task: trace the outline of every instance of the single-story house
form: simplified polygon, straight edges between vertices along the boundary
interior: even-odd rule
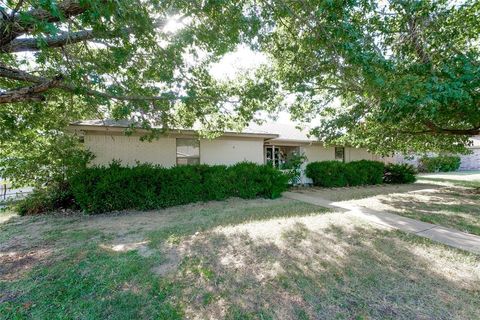
[[[260,164],[271,162],[278,166],[287,161],[292,154],[296,153],[305,155],[308,162],[331,160],[336,160],[348,162],[362,159],[373,160],[382,160],[382,158],[370,153],[365,149],[349,147],[327,147],[321,142],[307,135],[307,131],[298,129],[292,125],[276,123],[270,123],[263,125],[251,125],[241,132],[225,132],[220,136],[214,139],[200,139],[197,130],[185,129],[170,130],[161,137],[152,141],[141,141],[140,137],[147,132],[142,129],[137,129],[133,135],[125,135],[123,131],[131,125],[128,121],[94,120],[73,122],[70,128],[83,137],[85,147],[95,155],[92,165],[105,165],[114,160],[120,160],[123,165],[134,165],[138,162],[157,164],[167,167],[189,164],[230,165],[244,161]]]

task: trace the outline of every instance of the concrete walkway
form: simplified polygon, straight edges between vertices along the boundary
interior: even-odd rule
[[[312,194],[308,194],[293,192],[284,192],[282,195],[288,198],[324,207],[330,208],[335,210],[349,213],[367,220],[373,223],[397,229],[420,236],[457,248],[474,253],[480,254],[480,236],[473,235],[449,228],[439,226],[390,213],[377,211],[352,205],[347,203],[335,202],[321,198]]]

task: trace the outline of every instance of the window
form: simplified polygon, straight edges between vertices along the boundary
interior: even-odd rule
[[[200,164],[200,144],[198,139],[191,139],[177,138],[176,141],[176,149],[177,165],[183,165]]]
[[[335,147],[335,160],[340,160],[344,162],[345,162],[345,148],[343,147]]]

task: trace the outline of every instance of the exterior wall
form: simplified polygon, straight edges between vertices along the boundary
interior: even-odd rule
[[[87,134],[84,139],[86,148],[90,150],[96,156],[92,163],[94,165],[104,165],[108,164],[113,160],[120,160],[123,165],[135,165],[137,161],[144,163],[158,164],[166,167],[170,167],[176,165],[176,142],[175,138],[161,138],[157,140],[141,142],[138,136],[111,135],[91,134]]]
[[[123,165],[135,165],[137,161],[141,163],[147,163],[158,164],[168,168],[176,165],[176,137],[170,137],[161,138],[150,142],[147,141],[141,142],[138,136],[110,135],[95,134],[91,133],[85,136],[85,147],[91,151],[96,156],[91,165],[107,165],[113,160],[120,160]],[[264,160],[263,148],[264,144],[263,138],[219,138],[212,140],[200,140],[200,162],[204,164],[218,164],[231,165],[239,162],[246,161],[263,164]]]
[[[334,147],[324,147],[320,145],[309,145],[303,147],[302,150],[307,158],[307,162],[313,162],[322,161],[335,160],[335,156]]]
[[[324,147],[320,145],[310,145],[303,147],[303,151],[307,158],[309,162],[335,160],[335,147]],[[348,162],[360,160],[373,160],[382,161],[382,159],[370,153],[365,149],[361,149],[349,147],[345,147],[345,161]]]
[[[461,163],[459,171],[460,170],[480,170],[480,147],[474,147],[476,148],[471,148],[472,154],[464,155],[461,156]]]
[[[212,140],[200,140],[200,160],[202,164],[206,164],[213,165],[218,164],[231,165],[239,162],[246,161],[262,164],[264,163],[264,140],[260,138],[255,139],[227,138],[219,138]]]
[[[348,162],[362,160],[374,160],[381,161],[381,159],[370,153],[365,149],[346,147],[345,150],[345,161]]]
[[[469,149],[473,152],[471,154],[463,155],[459,155],[461,160],[459,171],[480,170],[480,148],[476,147]],[[422,155],[405,156],[397,153],[394,157],[394,163],[405,163],[413,165],[415,167],[419,167],[419,161]],[[436,154],[429,153],[428,156],[436,156]]]

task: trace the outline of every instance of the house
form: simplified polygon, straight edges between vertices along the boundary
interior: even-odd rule
[[[258,164],[271,163],[279,167],[284,163],[294,154],[304,154],[309,162],[331,160],[336,160],[348,162],[362,159],[373,160],[381,160],[381,158],[370,153],[365,149],[361,149],[349,147],[325,147],[320,141],[308,136],[306,130],[300,130],[291,125],[275,123],[271,123],[264,125],[251,125],[241,132],[224,132],[220,137],[213,139],[200,139],[197,131],[190,129],[180,129],[170,130],[163,136],[150,142],[140,140],[141,135],[147,132],[142,129],[137,129],[133,135],[128,136],[123,133],[131,124],[127,121],[97,120],[89,120],[72,123],[70,128],[83,137],[85,147],[95,155],[93,165],[104,165],[109,163],[113,160],[120,160],[123,165],[134,165],[138,162],[157,164],[167,167],[190,164],[229,165],[244,161],[254,162]]]

